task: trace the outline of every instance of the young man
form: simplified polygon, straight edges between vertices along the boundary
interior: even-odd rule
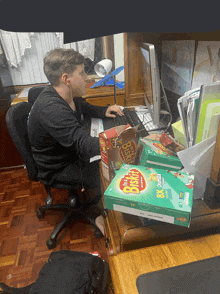
[[[90,198],[92,206],[88,209],[88,213],[93,217],[97,225],[104,235],[103,220],[100,210],[95,206],[99,201],[101,197],[100,185],[99,168],[98,161],[90,163],[90,158],[100,154],[99,143],[99,138],[95,137],[91,137],[84,124],[83,116],[104,118],[105,117],[115,117],[114,112],[123,115],[122,109],[118,106],[103,107],[92,105],[84,101],[82,97],[86,92],[86,84],[88,77],[84,70],[84,57],[79,53],[71,49],[56,48],[47,53],[44,59],[44,72],[50,84],[42,91],[31,109],[28,120],[28,133],[32,149],[33,155],[38,167],[38,177],[43,183],[51,185],[59,183],[70,185],[81,190],[81,197]]]

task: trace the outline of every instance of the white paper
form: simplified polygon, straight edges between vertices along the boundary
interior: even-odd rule
[[[207,156],[205,155],[210,156],[211,153],[210,154],[208,151],[206,155],[205,152],[208,150],[211,152],[211,150],[213,150],[208,148],[213,147],[216,141],[216,135],[213,136],[193,146],[183,150],[179,152],[177,152],[177,155],[181,161],[183,165],[185,170],[189,173],[194,173],[199,160],[200,160],[201,163],[200,168],[200,173],[205,166],[205,164],[207,169],[207,165],[206,163],[205,162],[202,168],[202,163],[201,157],[204,156],[205,159],[206,157]]]
[[[189,148],[179,152],[177,154],[181,161],[184,167],[183,171],[194,175],[194,183],[193,194],[195,199],[203,199],[206,185],[206,180],[210,177],[212,162],[213,157],[214,153],[216,139],[216,135],[215,135]]]
[[[213,142],[210,146],[210,147],[205,150],[193,160],[191,164],[195,171],[199,171],[203,176],[208,177],[210,176],[212,163],[213,155],[214,157],[215,142]]]

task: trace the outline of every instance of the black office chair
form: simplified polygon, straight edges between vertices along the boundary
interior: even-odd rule
[[[39,181],[37,174],[37,167],[33,158],[30,144],[28,136],[27,123],[28,116],[32,106],[29,102],[21,102],[14,105],[7,111],[6,118],[6,122],[8,130],[13,141],[16,147],[22,158],[27,169],[28,175],[29,180],[34,181]],[[46,211],[49,210],[65,209],[69,211],[68,212],[56,227],[50,237],[46,243],[48,248],[51,249],[56,247],[58,235],[67,223],[71,219],[73,215],[78,213],[84,216],[95,228],[95,236],[100,239],[103,235],[93,220],[84,214],[81,208],[84,206],[78,207],[76,206],[78,194],[78,186],[75,190],[72,186],[65,185],[61,183],[52,186],[53,188],[64,189],[69,190],[69,204],[52,204],[53,200],[51,194],[51,190],[49,185],[44,185],[47,192],[47,197],[44,206],[41,206],[37,212],[37,216],[39,219],[44,217]]]
[[[38,85],[40,86],[35,86],[29,89],[28,94],[28,102],[32,104],[32,106],[39,95],[46,86],[47,85]]]

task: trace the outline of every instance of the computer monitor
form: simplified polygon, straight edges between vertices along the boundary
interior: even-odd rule
[[[160,79],[158,62],[154,45],[149,43],[142,43],[141,49],[142,57],[142,64],[143,82],[143,86],[145,103],[148,107],[154,124],[159,126],[160,118],[160,112],[161,96]]]

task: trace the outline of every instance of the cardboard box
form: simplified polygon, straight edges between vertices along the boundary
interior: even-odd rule
[[[185,146],[184,146],[175,139],[170,135],[165,133],[162,133],[159,140],[162,145],[172,151],[176,154],[176,153],[185,149]]]
[[[182,123],[182,121],[180,120],[172,124],[172,128],[175,139],[180,143],[186,147],[187,146],[186,142],[183,128]]]
[[[138,144],[137,158],[135,162],[138,163],[143,166],[156,168],[160,168],[170,170],[175,170],[177,171],[182,169],[183,167],[181,160],[170,150],[164,147],[160,142],[160,141],[150,139],[145,137],[146,138],[140,138]]]
[[[182,173],[160,169],[147,168],[143,166],[123,164],[121,168],[117,171],[115,176],[104,194],[105,207],[112,210],[157,220],[177,225],[188,227],[190,226],[191,213],[193,204],[193,193],[194,175],[189,175],[185,173]]]
[[[123,125],[112,128],[103,132],[99,134],[99,140],[101,156],[102,170],[103,175],[105,179],[106,179],[110,182],[115,175],[115,171],[119,169],[123,163],[134,164],[137,149],[138,137],[136,128],[132,128],[128,123],[127,125]]]

